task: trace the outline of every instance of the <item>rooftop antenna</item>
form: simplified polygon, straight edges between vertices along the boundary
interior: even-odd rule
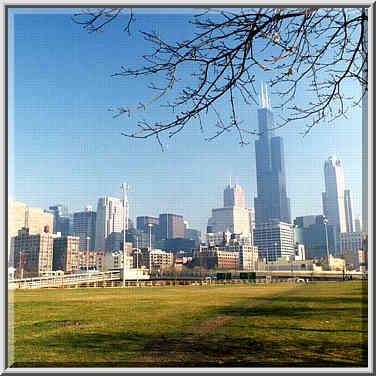
[[[270,99],[268,93],[268,87],[269,86],[265,85],[265,89],[266,103],[266,107],[269,109],[271,109]]]
[[[261,81],[261,107],[264,108],[271,109],[270,99],[268,93],[268,88],[266,84],[265,85],[263,81]]]
[[[261,81],[261,107],[264,108],[265,108],[265,103],[264,92],[264,88],[263,81]]]

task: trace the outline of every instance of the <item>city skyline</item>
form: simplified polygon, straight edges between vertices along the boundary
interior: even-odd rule
[[[145,52],[145,43],[136,35],[119,40],[116,50],[110,48],[109,41],[116,33],[110,28],[101,34],[89,35],[70,21],[70,15],[37,14],[38,10],[26,16],[15,12],[10,32],[10,51],[14,52],[10,56],[14,71],[10,72],[10,90],[9,111],[9,193],[12,198],[33,207],[47,208],[60,203],[66,205],[71,213],[81,211],[88,205],[95,207],[98,198],[105,195],[121,198],[120,182],[130,183],[129,200],[130,217],[133,221],[138,216],[154,216],[167,212],[183,215],[192,228],[204,230],[212,208],[221,207],[220,198],[229,176],[244,189],[246,207],[252,203],[257,191],[254,140],[242,148],[234,134],[228,133],[208,143],[204,138],[212,136],[214,119],[208,119],[208,127],[202,134],[197,124],[184,131],[184,136],[178,135],[170,140],[165,139],[165,153],[155,140],[135,140],[119,136],[129,121],[126,117],[114,119],[108,111],[110,106],[137,102],[137,98],[147,98],[150,93],[135,81],[129,91],[129,81],[110,77],[124,62],[131,66],[137,63],[136,57]],[[361,110],[353,108],[348,119],[339,120],[335,125],[324,125],[303,138],[300,133],[304,130],[304,124],[294,123],[277,132],[284,139],[287,189],[291,202],[291,217],[322,214],[321,194],[324,190],[323,162],[331,155],[337,155],[343,162],[346,175],[346,185],[352,192],[354,217],[361,216],[361,157]],[[189,30],[188,15],[170,16],[151,14],[138,14],[139,28],[148,28],[148,23],[166,33],[179,27],[177,38]],[[257,106],[241,108],[240,115],[243,122],[257,128]],[[152,116],[161,117],[163,112],[154,106]],[[268,82],[268,75],[260,73],[260,81]],[[271,102],[277,104],[281,99],[271,94]],[[349,92],[358,88],[349,84]],[[67,55],[66,44],[71,47]],[[126,53],[131,49],[132,57]]]

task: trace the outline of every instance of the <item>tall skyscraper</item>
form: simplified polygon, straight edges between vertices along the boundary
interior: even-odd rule
[[[311,215],[298,217],[294,221],[294,237],[296,242],[304,245],[305,249],[306,259],[312,259],[326,257],[327,253],[327,243],[328,245],[328,250],[330,254],[335,254],[336,246],[336,235],[333,226],[329,225],[326,226],[324,220],[325,218],[321,215]],[[329,238],[325,238],[327,234]]]
[[[353,213],[352,199],[351,190],[345,190],[344,193],[345,216],[346,220],[346,226],[347,232],[354,232],[355,230],[355,222],[354,218]]]
[[[322,193],[323,203],[323,210],[324,214],[328,220],[328,224],[334,226],[337,230],[337,232],[347,232],[345,204],[344,174],[342,161],[333,156],[331,156],[325,163],[324,167],[325,187],[326,191]]]
[[[159,217],[160,239],[184,238],[184,223],[183,216],[174,214],[160,214]]]
[[[262,86],[262,107],[258,111],[258,123],[260,135],[258,140],[255,141],[256,161],[257,189],[257,196],[254,201],[255,211],[255,220],[256,224],[268,223],[272,220],[276,220],[287,223],[291,223],[290,201],[287,196],[285,170],[283,141],[281,137],[274,137],[273,126],[273,117],[270,102],[268,95],[267,88]]]
[[[50,205],[48,213],[49,212],[53,213],[54,217],[54,225],[53,223],[54,232],[56,233],[60,232],[62,236],[66,236],[71,234],[71,219],[68,214],[67,208],[65,206],[61,205],[57,205],[55,206],[51,206]]]
[[[281,257],[291,257],[295,255],[293,224],[281,222],[278,220],[272,220],[266,223],[256,224],[256,227],[254,231],[254,244],[258,249],[258,254],[259,258],[269,261],[275,261]]]
[[[96,250],[105,250],[105,240],[111,233],[116,232],[122,232],[124,225],[123,210],[123,203],[121,199],[104,196],[106,197],[99,198],[98,201],[96,219],[96,229],[95,246]]]
[[[150,230],[149,225],[151,225],[151,233],[152,235],[156,235],[160,233],[159,226],[159,219],[158,217],[146,216],[138,216],[136,220],[137,230],[140,231],[144,232],[148,234]]]
[[[224,191],[224,207],[234,207],[232,206],[240,207],[244,208],[245,206],[244,190],[238,185],[237,184],[233,185],[230,183],[226,188]]]
[[[80,240],[80,251],[91,251],[95,250],[96,225],[96,212],[92,210],[91,206],[87,206],[83,212],[77,212],[73,214],[73,235],[79,236]]]
[[[244,207],[244,194],[242,188],[237,185],[234,186],[228,185],[224,191],[224,207],[222,208],[212,209],[212,216],[208,222],[208,233],[226,232],[235,233],[250,233],[250,210]]]

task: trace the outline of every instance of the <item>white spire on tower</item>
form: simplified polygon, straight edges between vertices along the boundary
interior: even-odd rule
[[[264,93],[263,81],[261,81],[261,107],[264,108],[265,108],[265,104]]]
[[[266,107],[269,109],[271,109],[269,96],[268,93],[268,87],[269,86],[265,85],[265,89],[266,103]]]
[[[261,106],[262,108],[266,108],[270,110],[271,110],[271,108],[270,99],[268,93],[268,88],[266,84],[264,86],[264,82],[262,81],[261,81]],[[264,89],[265,87],[265,91],[264,93]]]

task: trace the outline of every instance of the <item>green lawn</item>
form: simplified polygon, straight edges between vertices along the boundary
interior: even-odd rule
[[[367,367],[367,286],[366,282],[322,282],[307,284],[281,283],[262,285],[190,286],[169,287],[18,290],[14,292],[14,367]]]

